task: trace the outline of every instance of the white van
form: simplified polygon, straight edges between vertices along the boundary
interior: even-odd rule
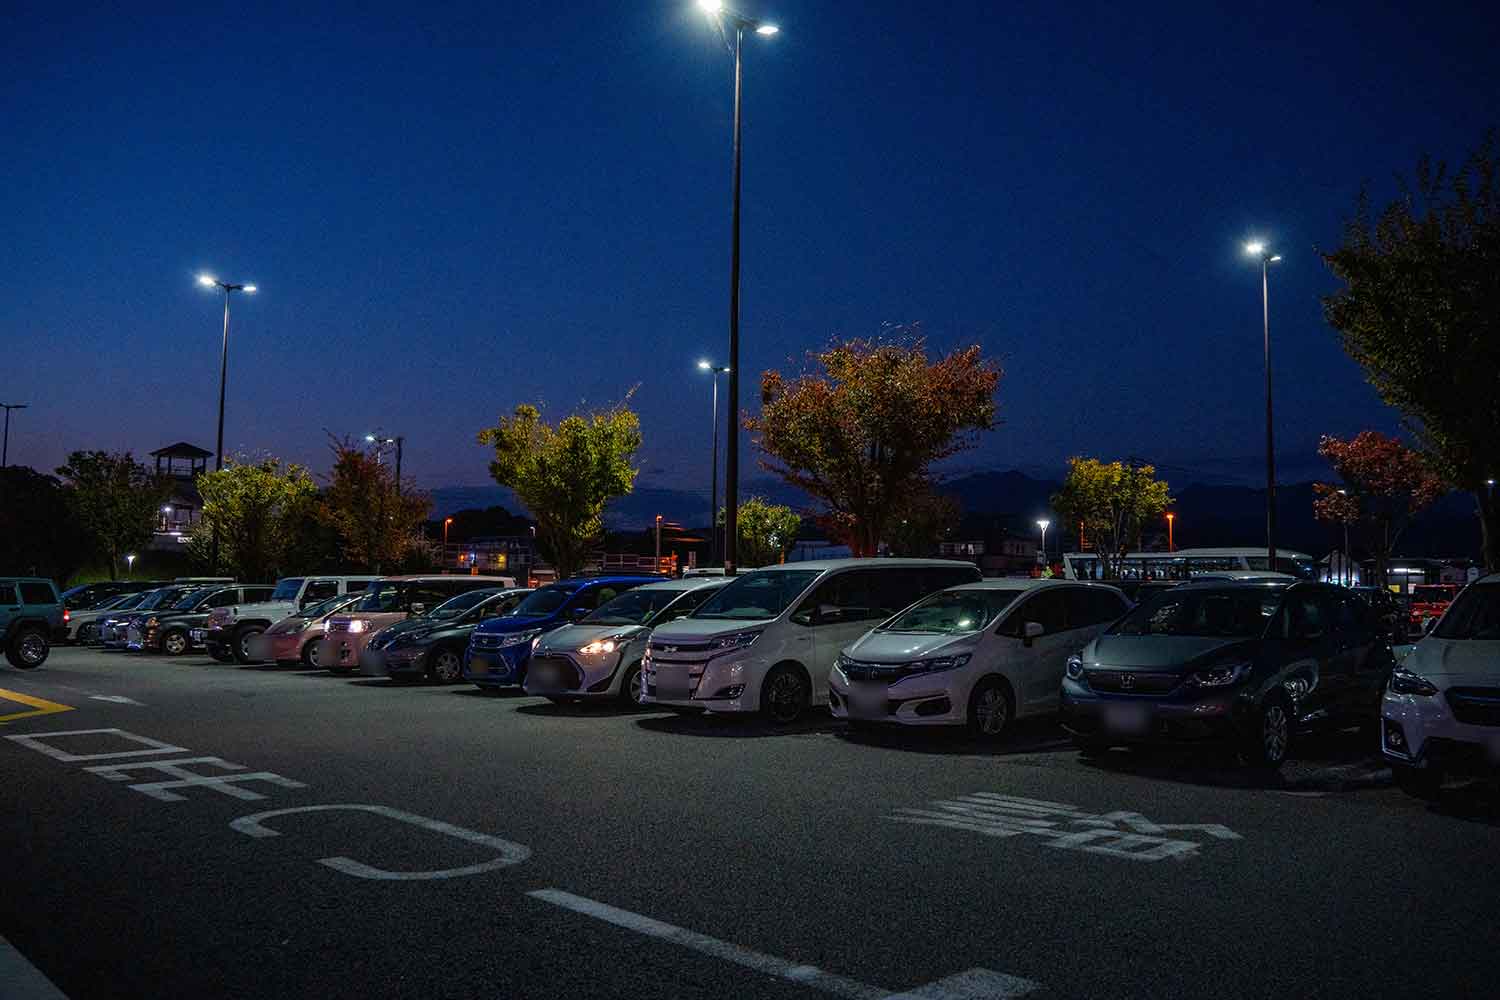
[[[1055,580],[999,579],[955,587],[932,595],[877,626],[847,648],[834,665],[829,683],[833,715],[858,723],[884,722],[918,726],[967,726],[971,734],[982,739],[1000,739],[1013,719],[1057,711],[1067,660],[1130,609],[1130,602],[1118,589],[1107,585]]]
[[[813,704],[826,704],[828,674],[841,649],[875,625],[930,593],[982,578],[972,563],[939,560],[875,558],[799,562],[765,568],[738,576],[689,616],[659,625],[652,634],[643,662],[643,703],[724,713],[761,712],[780,724],[795,721]]]

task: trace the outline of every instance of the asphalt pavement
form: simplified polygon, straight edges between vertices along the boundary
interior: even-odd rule
[[[996,749],[938,732],[851,734],[825,715],[785,731],[759,722],[591,706],[558,706],[530,697],[211,662],[59,648],[39,671],[0,670],[0,935],[68,997],[925,997],[1076,997],[1465,996],[1491,992],[1500,967],[1495,915],[1500,798],[1486,785],[1450,788],[1435,806],[1404,797],[1356,733],[1305,741],[1280,775],[1266,779],[1209,753],[1117,751],[1084,761],[1048,722],[1029,723]],[[38,997],[17,978],[0,982],[0,997]]]

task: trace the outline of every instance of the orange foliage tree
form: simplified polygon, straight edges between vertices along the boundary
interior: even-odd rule
[[[1359,527],[1373,557],[1377,585],[1386,587],[1390,557],[1410,518],[1436,501],[1446,491],[1442,479],[1433,472],[1421,455],[1395,438],[1366,430],[1348,441],[1327,435],[1320,439],[1319,454],[1329,462],[1343,484],[1315,483],[1314,512],[1319,519]]]

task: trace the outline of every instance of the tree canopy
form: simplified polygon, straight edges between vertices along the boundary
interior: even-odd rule
[[[114,579],[123,556],[128,552],[144,547],[151,539],[161,506],[170,497],[171,483],[167,478],[155,474],[144,465],[135,461],[130,452],[116,453],[95,450],[70,452],[65,464],[55,471],[71,488],[73,511],[80,526],[92,541],[97,551],[108,559],[110,576]]]
[[[1348,440],[1325,435],[1320,441],[1319,454],[1329,461],[1343,485],[1315,483],[1314,514],[1322,520],[1359,526],[1374,558],[1376,585],[1384,587],[1388,582],[1388,565],[1392,553],[1411,517],[1432,504],[1445,492],[1442,480],[1431,470],[1422,456],[1397,439],[1372,431],[1365,431]]]
[[[995,425],[995,394],[1002,373],[998,365],[982,358],[978,345],[956,350],[933,362],[928,358],[924,339],[916,337],[892,343],[856,339],[838,343],[809,358],[817,368],[791,380],[774,370],[762,374],[762,413],[744,420],[765,456],[760,466],[814,497],[823,507],[821,519],[830,533],[846,541],[857,555],[874,555],[904,498],[930,489],[932,464],[974,445],[978,433]]]
[[[418,552],[426,546],[420,530],[432,505],[427,494],[399,488],[392,467],[345,439],[330,439],[334,462],[322,500],[321,517],[338,535],[342,545],[346,564],[376,572],[393,571],[411,558],[425,559]]]
[[[1167,482],[1155,479],[1155,466],[1116,461],[1107,463],[1094,458],[1074,457],[1069,460],[1069,471],[1061,489],[1051,500],[1052,508],[1071,525],[1082,524],[1084,536],[1099,555],[1104,578],[1118,577],[1120,558],[1140,535],[1145,525],[1160,517],[1172,501]]]
[[[740,564],[745,567],[759,567],[778,564],[792,547],[801,526],[801,518],[791,507],[774,504],[762,497],[753,496],[739,504],[737,517],[738,555]],[[720,525],[724,523],[724,511],[721,507],[718,517]]]
[[[37,575],[53,579],[62,585],[86,563],[93,549],[93,540],[78,530],[73,513],[73,495],[56,478],[23,466],[0,467],[0,575]]]
[[[317,499],[317,488],[309,471],[297,464],[282,465],[278,459],[266,458],[256,462],[229,461],[222,470],[200,474],[196,483],[204,502],[202,516],[194,528],[190,548],[197,557],[210,548],[215,532],[219,538],[219,567],[245,582],[271,581],[305,555],[293,546],[304,533],[302,528]]]

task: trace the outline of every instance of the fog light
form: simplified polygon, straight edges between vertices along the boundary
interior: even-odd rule
[[[1402,726],[1398,723],[1387,718],[1383,723],[1384,736],[1387,749],[1405,755],[1409,753]]]
[[[745,684],[739,684],[720,688],[713,696],[714,699],[734,699],[740,697],[744,690]]]

